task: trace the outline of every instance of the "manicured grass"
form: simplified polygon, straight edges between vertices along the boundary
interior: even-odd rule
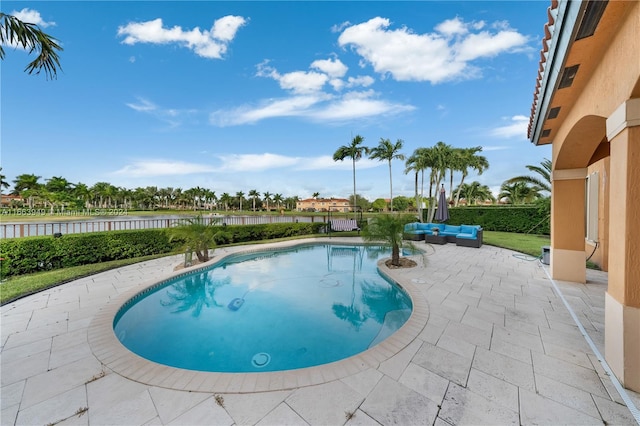
[[[4,281],[0,284],[0,304],[4,304],[21,297],[39,292],[45,289],[49,288],[84,277],[106,271],[112,269],[144,261],[167,256],[166,254],[161,254],[131,259],[127,259],[79,266],[12,277]]]
[[[490,231],[483,231],[483,243],[520,252],[529,255],[536,257],[541,256],[542,246],[550,246],[550,237],[544,235],[522,234],[504,232]]]
[[[0,304],[4,304],[21,297],[77,279],[116,268],[156,258],[167,256],[167,254],[159,255],[79,266],[57,270],[12,277],[0,284]],[[549,245],[549,237],[501,232],[484,231],[483,243],[513,250],[536,257],[540,256],[542,246]],[[346,232],[332,233],[331,236],[359,236],[357,232]],[[284,240],[312,237],[306,236],[256,242],[258,244]],[[312,236],[328,237],[327,233]]]

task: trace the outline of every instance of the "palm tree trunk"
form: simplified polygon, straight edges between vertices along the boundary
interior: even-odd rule
[[[397,244],[393,244],[392,249],[392,256],[391,260],[392,265],[396,266],[400,266],[400,256],[399,245]]]
[[[389,161],[389,167],[390,185],[390,209],[392,213],[393,211],[393,198],[392,179],[392,174],[391,161]]]
[[[415,174],[415,194],[416,208],[418,213],[419,221],[420,222],[422,222],[422,204],[419,199],[418,186],[418,171],[416,171]]]
[[[357,204],[356,185],[356,176],[355,165],[356,161],[354,156],[352,162],[353,166],[353,179],[354,197],[353,201],[354,205],[353,210],[354,214],[354,218],[358,219],[357,218],[356,209]]]

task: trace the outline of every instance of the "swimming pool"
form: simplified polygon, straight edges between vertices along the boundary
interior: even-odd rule
[[[314,244],[279,250],[272,250],[228,257],[209,268],[190,273],[160,284],[125,303],[116,315],[113,323],[116,336],[131,351],[147,359],[169,366],[200,371],[231,372],[256,372],[289,370],[325,364],[354,355],[379,343],[403,325],[411,314],[411,300],[401,288],[389,282],[377,272],[377,259],[390,256],[388,250],[378,246],[354,245]]]

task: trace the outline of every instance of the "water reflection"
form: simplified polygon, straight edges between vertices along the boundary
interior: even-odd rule
[[[172,285],[167,289],[166,294],[168,300],[160,300],[161,305],[167,307],[176,306],[171,312],[177,313],[192,311],[192,317],[197,317],[201,314],[203,307],[221,307],[225,306],[215,301],[215,292],[217,288],[231,284],[231,277],[226,277],[221,279],[213,280],[209,277],[206,271],[195,274],[189,275],[182,280]]]

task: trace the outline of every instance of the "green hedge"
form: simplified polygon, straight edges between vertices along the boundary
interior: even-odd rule
[[[2,277],[21,275],[35,272],[136,257],[173,252],[181,248],[184,242],[176,239],[170,241],[170,229],[149,229],[147,230],[136,230],[114,231],[78,234],[70,234],[57,238],[50,236],[7,239],[0,240],[0,273]],[[224,226],[217,227],[218,233],[216,239],[217,244],[239,243],[278,238],[307,235],[320,232],[324,223],[278,223],[276,224]]]
[[[312,223],[278,223],[254,225],[215,226],[216,234],[214,238],[217,244],[221,245],[235,243],[242,243],[256,241],[307,235],[319,233],[321,229],[325,227],[325,223],[316,222]]]
[[[549,212],[545,205],[539,205],[526,206],[472,207],[458,207],[449,209],[450,217],[448,223],[457,225],[462,224],[467,224],[480,225],[484,230],[530,234],[536,234],[549,235],[550,231]]]
[[[132,230],[90,233],[64,235],[58,238],[50,237],[35,237],[8,239],[0,241],[0,255],[2,259],[2,276],[20,275],[35,272],[109,261],[172,252],[180,242],[170,242],[166,230],[160,229],[150,229],[148,230]]]

